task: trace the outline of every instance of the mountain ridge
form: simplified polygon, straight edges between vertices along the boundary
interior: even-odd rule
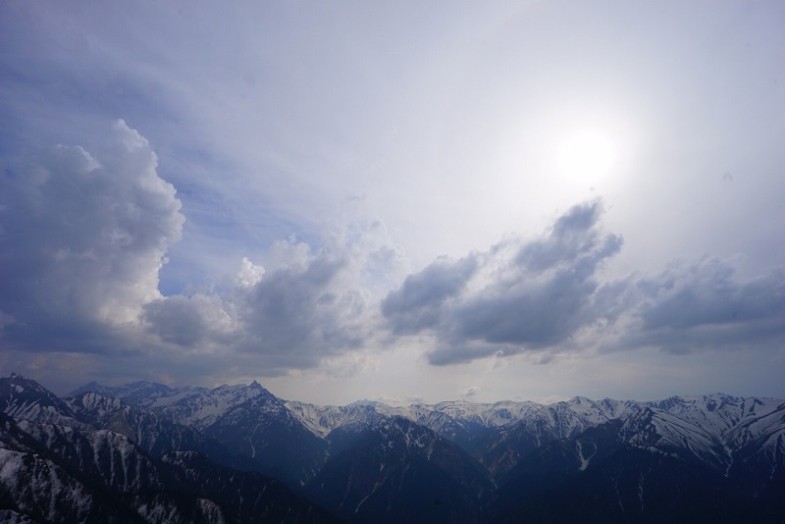
[[[677,521],[695,520],[696,505],[723,503],[734,518],[747,512],[763,522],[785,516],[785,506],[778,495],[785,486],[785,401],[768,397],[743,397],[720,393],[668,397],[654,402],[577,397],[548,404],[525,401],[475,403],[464,400],[394,406],[367,400],[340,406],[323,406],[279,399],[257,382],[212,388],[174,387],[142,381],[115,387],[90,382],[61,399],[33,380],[15,374],[0,380],[0,480],[0,510],[18,521],[55,522],[58,503],[71,517],[99,514],[118,496],[127,500],[118,506],[129,521],[160,522],[167,511],[182,522],[247,522],[271,503],[251,503],[231,492],[251,494],[259,485],[280,494],[285,506],[274,506],[286,522],[324,521],[375,522],[418,521],[442,522],[587,521],[584,505],[592,506],[610,522],[646,521],[670,514]],[[34,513],[43,500],[14,481],[20,471],[56,492],[47,513]],[[142,470],[161,480],[140,493]],[[82,493],[83,504],[75,506],[70,493]],[[708,510],[707,516],[722,517],[721,510]],[[633,483],[639,487],[617,488],[619,482]],[[91,454],[100,458],[90,461],[79,458]]]

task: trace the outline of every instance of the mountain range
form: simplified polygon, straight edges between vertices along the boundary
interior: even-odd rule
[[[279,399],[259,384],[176,388],[144,381],[115,387],[90,383],[61,398],[29,378],[14,374],[0,380],[0,523],[89,522],[469,522],[783,522],[785,513],[785,400],[714,394],[646,402],[580,398],[550,404],[506,401],[488,404],[454,401],[400,407],[365,400],[344,406],[321,406]]]

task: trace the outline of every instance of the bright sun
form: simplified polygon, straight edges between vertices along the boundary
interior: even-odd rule
[[[556,147],[555,156],[560,174],[571,181],[587,183],[593,185],[605,179],[612,169],[617,159],[618,151],[616,142],[610,135],[595,129],[582,129],[566,134]]]

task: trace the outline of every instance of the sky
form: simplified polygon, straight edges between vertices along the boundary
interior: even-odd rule
[[[341,405],[361,399],[401,403],[442,401],[561,400],[578,395],[642,400],[716,392],[785,398],[785,3],[780,1],[605,1],[371,2],[51,1],[7,0],[0,9],[0,373],[20,372],[62,394],[93,379],[109,385],[147,379],[168,384],[213,386],[258,380],[280,398]]]

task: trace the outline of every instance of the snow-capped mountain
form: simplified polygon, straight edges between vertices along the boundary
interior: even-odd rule
[[[621,438],[629,445],[693,459],[728,474],[741,454],[748,461],[757,454],[762,454],[761,460],[770,463],[774,470],[785,466],[785,426],[785,401],[767,398],[744,398],[719,394],[697,397],[673,397],[664,401],[653,403],[628,419],[621,431]]]
[[[726,471],[732,461],[732,450],[724,446],[721,433],[695,424],[690,421],[671,412],[648,406],[626,420],[619,433],[620,440],[628,446],[661,453],[686,460],[695,460],[718,470]]]
[[[592,500],[609,521],[724,521],[777,522],[785,512],[785,502],[781,495],[785,486],[785,457],[783,453],[785,404],[771,399],[748,399],[717,394],[698,397],[673,397],[662,402],[641,403],[641,408],[624,418],[614,419],[586,430],[570,438],[555,440],[526,455],[509,471],[493,511],[501,521],[540,520],[544,512],[553,520],[580,521],[583,506]]]
[[[0,378],[0,411],[12,417],[26,420],[80,427],[84,426],[75,416],[66,403],[54,394],[36,382],[13,372],[8,378]]]
[[[125,436],[152,456],[159,457],[170,450],[189,450],[196,451],[209,457],[218,463],[232,464],[237,461],[228,450],[217,441],[206,436],[194,428],[176,423],[156,413],[133,407],[117,398],[89,391],[64,400],[75,417],[97,429],[106,429]]]
[[[295,486],[301,485],[313,477],[326,458],[326,442],[312,433],[282,402],[257,382],[247,385],[225,385],[213,389],[201,388],[158,388],[152,383],[139,383],[115,389],[127,398],[156,416],[156,422],[162,420],[197,431],[205,438],[219,443],[232,454],[241,457],[242,469],[251,469],[275,476]],[[151,396],[146,399],[139,391],[149,391]],[[168,449],[198,449],[203,452],[200,448],[173,447]]]
[[[349,422],[354,422],[373,415],[400,416],[416,422],[427,427],[440,434],[447,434],[463,427],[473,428],[480,427],[504,427],[515,423],[544,406],[531,402],[514,402],[508,401],[489,404],[472,403],[463,401],[448,401],[432,405],[424,404],[413,404],[409,406],[389,406],[379,402],[369,401],[360,401],[344,406],[320,406],[289,400],[286,405],[304,424],[316,434],[324,436],[334,429]]]
[[[249,522],[265,514],[269,520],[317,522],[333,518],[304,497],[309,497],[343,520],[362,521],[516,522],[521,521],[773,521],[785,519],[785,400],[715,394],[647,402],[578,398],[550,404],[505,401],[485,405],[463,401],[393,406],[363,400],[346,406],[321,406],[279,399],[259,384],[176,388],[148,382],[109,387],[91,383],[62,400],[35,382],[15,374],[0,380],[0,522]]]
[[[177,427],[173,422],[156,419],[157,415],[136,410],[116,399],[89,392],[64,402],[35,382],[16,375],[4,381],[0,403],[10,412],[30,418],[19,418],[0,412],[0,516],[3,522],[88,522],[213,523],[262,521],[305,522],[335,522],[331,515],[290,490],[284,483],[252,472],[240,472],[217,464],[196,451],[169,451],[159,459],[150,454],[132,439],[156,449],[156,442],[193,449],[199,445],[182,436],[205,439],[192,428]],[[65,419],[69,425],[45,423],[36,419]]]
[[[203,430],[204,434],[216,439],[229,449],[258,464],[263,471],[289,482],[293,486],[302,485],[314,476],[326,459],[326,442],[312,433],[284,406],[282,402],[256,383],[248,388],[261,390],[260,395],[248,399],[227,409],[211,424]]]
[[[162,461],[153,460],[123,435],[106,430],[87,432],[75,428],[22,421],[18,423],[4,415],[0,416],[0,503],[11,519],[23,521],[23,517],[35,522],[84,522],[217,523],[250,521],[331,522],[335,520],[330,515],[289,490],[283,483],[252,473],[241,473],[215,465],[194,452],[180,452],[188,454],[188,460],[165,456]],[[247,501],[238,501],[235,481],[238,477],[244,489],[250,491]]]
[[[87,392],[91,392],[98,393],[104,396],[117,398],[128,404],[140,407],[147,407],[160,398],[170,398],[181,392],[182,390],[170,387],[162,384],[146,381],[139,381],[119,386],[106,386],[93,382],[84,385],[71,392],[68,396],[73,397],[79,396]]]
[[[319,406],[291,401],[285,404],[314,434],[324,437],[337,427],[371,421],[381,416],[400,416],[415,422],[458,444],[483,464],[494,477],[505,473],[525,454],[551,441],[572,436],[588,428],[612,419],[622,417],[641,409],[642,404],[629,401],[604,400],[597,402],[585,398],[577,397],[567,402],[559,402],[549,405],[527,402],[506,401],[488,404],[473,403],[464,401],[447,401],[432,405],[416,404],[405,407],[394,407],[375,402],[359,402],[344,406]]]
[[[202,430],[210,426],[224,416],[231,410],[251,399],[262,399],[260,406],[270,406],[274,411],[278,400],[258,383],[254,382],[250,385],[226,385],[211,389],[198,388],[173,390],[169,395],[156,395],[154,401],[148,405],[152,410],[165,416],[170,420]]]
[[[582,397],[576,397],[568,401],[557,402],[549,405],[535,405],[514,422],[501,428],[488,442],[478,458],[498,481],[517,464],[520,459],[535,450],[553,441],[572,437],[590,428],[611,420],[627,417],[641,409],[641,403],[605,399],[601,401],[595,401]]]

